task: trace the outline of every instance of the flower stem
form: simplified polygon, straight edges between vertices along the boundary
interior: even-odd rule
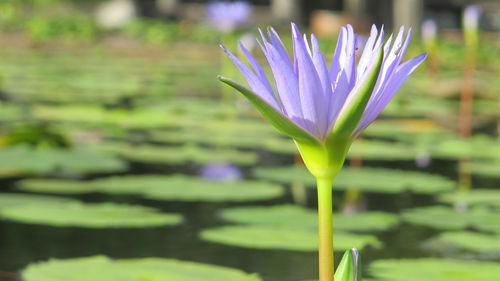
[[[334,264],[333,231],[332,197],[332,193],[333,177],[316,177],[318,197],[318,223],[319,245],[319,281],[333,281],[334,275]]]

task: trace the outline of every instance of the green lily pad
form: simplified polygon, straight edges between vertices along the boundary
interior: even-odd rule
[[[446,259],[424,258],[426,259],[410,259],[378,260],[373,262],[369,268],[369,273],[376,278],[374,280],[387,281],[461,281],[465,280],[484,281],[489,281],[497,279],[500,274],[500,264],[492,262],[466,261]]]
[[[483,208],[472,208],[466,211],[462,212],[457,211],[449,207],[439,206],[431,206],[407,210],[403,214],[403,218],[408,222],[433,228],[447,230],[459,230],[472,227],[478,230],[500,232],[500,224],[497,223],[500,221],[500,213],[495,213]]]
[[[179,281],[218,281],[222,280],[243,281],[259,281],[260,279],[255,275],[248,274],[239,270],[212,265],[192,262],[181,261],[172,259],[150,258],[134,259],[112,260],[103,256],[90,257],[67,259],[66,260],[54,259],[29,265],[22,273],[23,280],[28,281],[140,281],[147,281],[151,280],[160,281],[174,280]]]
[[[444,203],[453,204],[458,203],[456,202],[463,203],[469,205],[479,205],[496,206],[500,207],[500,190],[494,189],[473,189],[465,193],[457,192],[441,194],[439,197],[439,201]]]
[[[251,226],[225,226],[203,230],[200,235],[203,240],[228,245],[247,248],[258,249],[281,250],[304,251],[317,251],[317,233],[313,231],[285,228],[280,228],[265,226],[249,225]],[[354,247],[360,249],[368,246],[379,247],[383,244],[374,236],[348,233],[336,232],[334,236],[335,251],[343,251]]]
[[[466,231],[461,231],[459,232],[447,232],[441,233],[438,237],[431,239],[430,243],[433,245],[433,248],[445,247],[446,248],[453,247],[457,247],[468,251],[481,253],[492,254],[496,254],[496,256],[500,256],[500,234],[488,234]]]
[[[362,191],[370,192],[389,193],[399,193],[408,190],[415,193],[432,194],[453,190],[455,185],[453,181],[447,178],[437,175],[413,171],[407,171],[391,169],[362,167],[364,168],[351,168],[347,167],[342,170],[336,178],[333,185],[334,189],[344,190],[351,188],[356,188]],[[259,178],[285,183],[292,183],[299,182],[309,186],[315,186],[315,180],[308,172],[305,167],[289,166],[287,167],[262,167],[254,170],[254,175]]]
[[[0,209],[3,208],[15,206],[22,206],[36,204],[46,205],[53,204],[65,203],[76,202],[76,200],[66,198],[62,197],[51,196],[35,195],[27,194],[5,193],[0,193]]]
[[[17,183],[18,184],[17,189],[24,191],[41,193],[62,194],[83,194],[87,193],[98,192],[92,181],[78,181],[74,180],[54,179],[25,179],[27,180],[22,180]]]
[[[377,120],[366,129],[363,133],[365,135],[375,137],[388,138],[396,140],[406,139],[410,137],[417,137],[423,135],[433,134],[438,135],[446,134],[447,133],[446,129],[441,127],[437,124],[431,120],[427,119],[400,119],[398,120]]]
[[[67,203],[35,204],[24,204],[0,208],[0,217],[6,219],[29,224],[41,224],[62,227],[108,228],[136,228],[180,224],[182,221],[182,216],[174,214],[161,213],[154,209],[142,206],[126,205],[109,203],[95,204],[86,204],[78,202],[69,202]]]
[[[128,176],[116,176],[88,181],[54,180],[55,179],[30,179],[19,181],[19,189],[33,192],[50,193],[73,194],[95,192],[99,193],[120,194],[137,194],[149,199],[160,200],[185,201],[207,201],[214,202],[237,201],[247,201],[266,200],[282,196],[285,193],[282,187],[275,184],[259,181],[249,181],[245,180],[224,182],[208,180],[196,177],[192,177],[183,175],[132,175]]]
[[[57,172],[82,174],[83,173],[102,173],[123,171],[127,169],[126,163],[111,154],[102,152],[78,149],[69,150],[49,148],[32,148],[25,146],[17,146],[0,149],[0,174],[11,175],[42,174]]]
[[[453,159],[465,158],[472,159],[500,159],[500,144],[498,140],[484,135],[479,135],[468,139],[445,139],[434,145],[431,152],[432,155],[437,157]]]
[[[413,147],[406,144],[382,141],[366,140],[362,139],[355,142],[352,146],[347,156],[348,158],[352,158],[356,157],[368,160],[412,160],[417,157],[418,153]]]
[[[280,205],[282,206],[258,207],[237,207],[222,210],[221,214],[224,219],[231,222],[244,224],[270,226],[281,228],[285,227],[289,228],[315,231],[317,228],[317,215],[315,211],[294,205]],[[398,217],[392,214],[380,212],[367,212],[352,215],[334,214],[334,229],[344,231],[381,231],[390,228],[398,223]]]
[[[243,165],[251,165],[256,163],[257,159],[257,155],[251,152],[225,148],[208,148],[196,145],[172,146],[144,145],[133,145],[126,143],[107,143],[93,147],[98,150],[116,154],[129,160],[133,161],[149,163],[168,164],[192,163],[205,164],[215,162],[231,163]]]
[[[244,148],[264,149],[269,151],[293,154],[297,152],[297,150],[292,140],[281,137],[275,135],[265,136],[251,132],[240,132],[239,130],[234,132],[214,132],[209,129],[201,130],[186,129],[181,131],[176,130],[168,131],[157,131],[152,133],[151,139],[156,142],[160,141],[170,143],[190,143],[207,144],[217,146],[222,146]]]
[[[493,178],[500,178],[500,161],[492,161],[488,162],[473,162],[469,163],[469,168],[472,173],[476,175],[488,177]]]

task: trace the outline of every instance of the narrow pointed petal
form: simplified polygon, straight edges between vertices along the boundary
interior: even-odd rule
[[[330,103],[330,100],[334,98],[333,93],[332,84],[326,62],[324,56],[319,49],[319,45],[318,41],[314,35],[311,35],[311,39],[313,58],[313,63],[318,73],[319,78],[323,89],[323,100],[329,105]],[[319,129],[325,133],[324,137],[329,132],[332,124],[332,120],[330,117],[329,119],[331,107],[329,106],[328,105],[326,115],[327,119],[324,127]]]
[[[371,104],[366,109],[361,121],[356,130],[356,134],[360,132],[374,120],[386,106],[388,103],[413,71],[425,60],[427,54],[422,54],[400,65],[388,82],[387,87],[378,102]]]
[[[309,131],[314,135],[320,137],[325,133],[320,130],[326,126],[326,109],[325,104],[321,97],[323,97],[321,83],[318,74],[310,57],[300,32],[295,24],[292,24],[292,28],[294,47],[294,53],[297,66],[299,85],[299,92],[301,101],[303,117],[307,121],[306,125]]]
[[[365,72],[369,62],[370,57],[372,54],[373,49],[375,42],[377,39],[378,31],[375,25],[373,25],[371,29],[370,35],[366,43],[358,64],[357,80],[359,81],[360,77]]]
[[[299,94],[299,82],[289,61],[284,61],[278,50],[271,43],[266,43],[266,50],[265,55],[271,67],[276,85],[277,91],[283,108],[283,112],[295,122],[299,125],[305,128],[301,106],[301,102]]]
[[[296,124],[275,108],[271,106],[258,95],[237,82],[225,77],[219,76],[219,80],[223,82],[237,90],[249,100],[273,126],[286,135],[300,142],[316,146],[320,145],[319,140]]]
[[[257,61],[245,47],[240,41],[239,45],[241,49],[247,58],[248,61],[254,70],[254,71],[267,89],[268,91],[272,93],[273,91],[272,87],[264,71],[260,65]]]
[[[279,109],[279,106],[274,96],[273,92],[269,92],[268,88],[266,87],[264,82],[262,82],[258,76],[243,63],[223,46],[221,47],[224,51],[241,71],[245,77],[252,90],[256,93],[265,101],[270,105],[276,109]]]
[[[338,37],[338,39],[336,47],[332,61],[330,69],[330,77],[331,81],[335,83],[338,81],[338,77],[341,71],[342,67],[340,61],[341,54],[345,48],[346,41],[347,41],[344,27],[342,27]]]

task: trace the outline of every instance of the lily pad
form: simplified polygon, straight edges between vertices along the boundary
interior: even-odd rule
[[[192,177],[183,175],[131,175],[129,176],[117,176],[97,179],[90,181],[78,181],[46,179],[30,179],[19,181],[19,189],[33,192],[71,194],[86,193],[96,192],[98,193],[121,194],[136,194],[153,200],[200,201],[220,202],[231,201],[247,201],[266,200],[282,196],[285,192],[280,185],[259,181],[230,181],[224,182],[208,180],[196,177]]]
[[[203,126],[199,124],[192,124],[173,130],[161,130],[152,131],[150,135],[150,141],[158,142],[182,144],[189,143],[211,145],[219,147],[231,147],[257,149],[261,149],[272,152],[288,154],[296,154],[297,150],[291,139],[283,137],[267,124],[262,122],[237,119],[233,121],[213,121],[209,120],[202,122]]]
[[[212,242],[228,245],[247,248],[258,249],[280,250],[303,251],[317,251],[317,233],[313,231],[253,225],[255,226],[225,226],[203,230],[200,235],[202,239]],[[334,236],[335,251],[343,251],[354,247],[360,249],[367,246],[380,247],[382,244],[375,236],[367,235],[336,232]]]
[[[54,259],[48,261],[35,263],[28,266],[22,273],[23,280],[28,281],[127,281],[152,280],[165,281],[169,280],[184,281],[218,281],[222,280],[243,281],[259,281],[260,279],[255,275],[248,274],[239,270],[212,265],[199,263],[182,261],[171,259],[152,258],[132,259],[115,260],[102,256],[67,259],[66,260]]]
[[[453,190],[455,185],[453,181],[447,178],[437,175],[413,171],[407,171],[391,169],[362,167],[364,168],[351,168],[347,167],[342,170],[336,178],[333,185],[334,189],[344,190],[351,188],[356,188],[362,191],[385,193],[400,193],[408,190],[415,193],[432,194]],[[287,167],[262,167],[254,170],[254,175],[259,178],[290,184],[297,182],[302,183],[308,186],[315,186],[315,180],[308,172],[305,167],[289,166]]]
[[[89,150],[75,149],[69,150],[49,148],[32,148],[25,146],[17,146],[0,149],[0,174],[15,175],[38,174],[54,173],[54,172],[83,174],[84,173],[102,173],[123,171],[127,169],[126,163],[114,156],[108,153]]]
[[[400,119],[398,120],[377,120],[366,129],[363,134],[368,136],[384,138],[388,138],[396,140],[407,139],[410,137],[417,137],[426,134],[433,134],[438,135],[447,134],[446,129],[441,127],[436,123],[429,119]]]
[[[5,207],[0,208],[0,217],[6,219],[29,224],[42,224],[61,227],[109,228],[135,228],[148,227],[178,224],[182,222],[182,216],[174,214],[161,213],[154,209],[142,206],[126,205],[109,203],[95,204],[86,204],[78,202],[67,202],[69,203],[37,204],[23,204],[15,206]]]
[[[469,251],[473,252],[489,254],[496,254],[496,256],[500,256],[500,234],[487,234],[468,231],[460,231],[458,232],[447,232],[441,233],[438,237],[431,239],[430,243],[433,245],[433,248],[445,247],[447,248],[451,247],[455,247]]]
[[[370,160],[412,160],[417,157],[418,153],[412,146],[406,144],[383,141],[368,140],[362,139],[355,142],[352,146],[348,154],[348,158],[358,157],[363,159]]]
[[[373,262],[369,268],[369,273],[376,278],[374,280],[387,281],[461,281],[465,280],[484,281],[489,281],[497,279],[500,274],[500,264],[492,262],[466,261],[447,259],[424,258],[426,259],[410,259],[378,260]]]
[[[453,204],[458,202],[463,203],[469,205],[480,205],[495,206],[500,207],[500,190],[494,189],[473,189],[465,193],[457,192],[441,194],[439,197],[439,201],[444,203]]]
[[[237,207],[222,210],[221,215],[226,220],[235,223],[269,226],[282,228],[284,227],[314,231],[317,229],[317,215],[315,211],[294,205],[279,205],[281,206],[259,207]],[[334,229],[344,231],[381,231],[390,228],[398,223],[398,217],[392,214],[380,212],[367,212],[352,215],[334,214]]]
[[[498,140],[484,135],[479,135],[468,139],[445,139],[433,146],[431,153],[434,156],[443,158],[454,159],[464,158],[473,159],[500,159],[500,144]]]
[[[488,231],[500,232],[500,224],[497,223],[500,221],[500,213],[495,213],[490,210],[483,208],[472,208],[466,211],[460,212],[449,207],[439,206],[431,206],[407,210],[403,214],[404,220],[414,224],[422,225],[433,228],[447,230],[459,230],[471,227],[479,230]]]
[[[493,178],[500,179],[500,159],[499,161],[481,162],[473,162],[469,163],[469,167],[471,172],[476,175]]]
[[[0,209],[8,207],[17,206],[23,206],[35,204],[46,205],[63,203],[78,202],[75,200],[62,197],[51,196],[37,195],[26,194],[8,193],[0,193]]]
[[[251,165],[256,163],[258,157],[255,153],[247,151],[242,151],[226,148],[209,148],[196,145],[170,146],[148,145],[133,145],[126,143],[107,143],[93,147],[98,150],[116,154],[129,160],[133,161],[149,163],[166,164],[194,163],[203,164],[214,162],[233,163],[243,165]]]

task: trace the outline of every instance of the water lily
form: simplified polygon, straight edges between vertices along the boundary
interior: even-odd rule
[[[218,29],[223,32],[227,33],[233,31],[237,27],[247,21],[251,14],[251,6],[249,2],[243,1],[211,1],[206,6],[206,14],[211,24]]]
[[[434,48],[436,43],[437,37],[437,32],[438,30],[436,21],[431,19],[427,19],[422,23],[421,30],[422,39],[426,47],[426,49],[430,50]]]
[[[296,25],[292,23],[293,52],[290,56],[276,31],[270,28],[265,35],[261,30],[261,38],[258,42],[271,68],[273,79],[270,80],[258,62],[242,44],[239,44],[250,65],[248,66],[226,49],[222,47],[247,80],[249,88],[229,78],[219,77],[221,81],[231,86],[243,94],[263,115],[272,124],[283,133],[293,138],[308,170],[317,179],[318,191],[320,281],[331,281],[333,277],[332,183],[335,176],[343,165],[347,151],[355,138],[378,116],[407,78],[425,58],[426,54],[420,55],[405,62],[402,61],[411,37],[411,29],[405,34],[403,26],[395,37],[391,36],[384,44],[384,29],[379,30],[374,26],[356,65],[356,54],[359,50],[356,35],[351,25],[342,27],[332,61],[328,64],[314,35],[309,38],[301,33]]]
[[[475,48],[478,42],[479,34],[479,30],[480,18],[482,13],[482,9],[477,5],[469,5],[464,9],[462,22],[463,20],[464,35],[467,47],[467,48],[472,49],[470,48]]]

